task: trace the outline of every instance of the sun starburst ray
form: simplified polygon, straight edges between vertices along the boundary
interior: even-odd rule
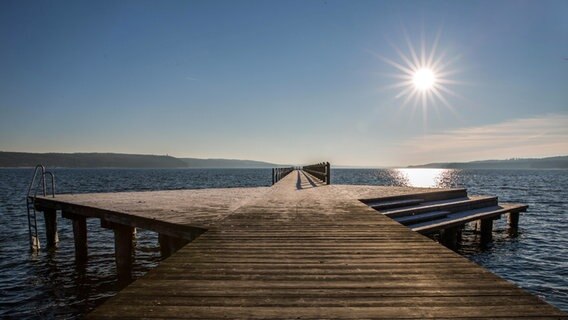
[[[384,87],[384,89],[397,89],[409,86],[411,84],[408,82],[398,82]]]
[[[382,74],[385,76],[391,78],[405,80],[406,83],[410,83],[409,79],[408,74]]]
[[[403,96],[407,96],[407,98],[410,98],[414,95],[414,92],[412,91],[416,90],[411,86],[408,86],[406,89],[402,90],[399,94],[395,96],[395,98],[399,98]],[[406,105],[408,99],[406,99],[403,105]]]
[[[444,51],[440,53],[440,54],[432,64],[433,68],[439,69],[443,69],[442,60],[443,62],[446,57],[447,53],[448,52]]]
[[[451,95],[455,97],[462,97],[454,91],[445,87],[446,86],[440,86],[437,88],[441,91],[442,91],[447,94]]]
[[[414,67],[417,68],[419,65],[420,67],[420,61],[413,46],[409,37],[405,30],[403,30],[404,34],[404,37],[406,42],[412,58],[414,63]]]
[[[426,54],[426,46],[424,32],[422,29],[421,36],[421,46],[420,50],[421,54],[420,57],[422,67],[423,66],[428,66],[426,59],[427,55]]]
[[[411,68],[407,67],[404,66],[389,59],[385,57],[379,56],[378,56],[380,59],[398,69],[408,74],[412,74],[413,70]]]
[[[454,109],[453,108],[447,100],[440,92],[437,87],[432,90],[433,95],[435,95],[444,105],[450,109]]]
[[[441,34],[441,28],[440,28],[437,33],[435,37],[435,39],[432,46],[432,49],[427,60],[427,64],[433,67],[434,68],[436,67],[433,63],[436,53],[439,41]]]
[[[447,60],[441,60],[440,62],[437,66],[437,68],[444,69],[446,69],[450,67],[459,60],[461,59],[461,56],[457,55]],[[443,64],[441,61],[444,61]]]
[[[394,44],[391,44],[391,45],[396,52],[403,61],[410,69],[416,69],[418,66],[419,65],[414,62],[416,61],[412,61],[406,54],[405,55],[399,47]],[[412,73],[412,70],[411,71],[410,73]]]
[[[406,96],[405,100],[404,100],[402,105],[405,106],[412,100],[414,101],[413,105],[416,106],[416,102],[415,98],[417,97],[417,94],[414,88],[410,88],[411,92],[410,94],[406,94]],[[400,97],[400,94],[399,95]]]
[[[441,28],[437,32],[430,46],[422,32],[417,46],[414,45],[405,29],[403,27],[403,40],[408,50],[404,53],[397,45],[388,42],[398,56],[399,60],[395,60],[384,57],[379,58],[400,72],[396,74],[392,74],[388,76],[398,80],[385,88],[398,90],[395,99],[402,99],[402,108],[411,103],[412,115],[417,110],[421,110],[425,119],[427,119],[426,114],[429,108],[434,108],[436,113],[441,105],[455,114],[455,110],[447,96],[462,98],[448,86],[461,83],[450,78],[461,70],[452,67],[461,57],[457,55],[448,58],[447,51],[440,48]]]

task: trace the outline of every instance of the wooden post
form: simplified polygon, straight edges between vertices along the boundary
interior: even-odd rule
[[[272,168],[272,185],[276,184],[275,183],[275,168]]]
[[[510,228],[515,229],[515,230],[518,229],[519,219],[520,212],[509,212],[509,224]]]
[[[458,227],[449,227],[451,228],[444,229],[441,231],[440,236],[440,241],[443,245],[452,250],[456,250],[457,248],[457,241]]]
[[[65,218],[70,219],[72,223],[74,239],[75,255],[76,262],[81,263],[86,261],[88,256],[87,231],[86,221],[86,217],[66,212],[63,212],[62,215]]]
[[[39,237],[34,236],[36,235],[31,235],[30,242],[31,247],[32,251],[37,251],[39,250],[41,246],[40,244]]]
[[[174,237],[163,234],[159,234],[159,238],[160,252],[162,257],[165,259],[191,241],[181,238]]]
[[[331,163],[327,162],[325,167],[326,175],[326,184],[329,185],[330,185],[331,179],[330,164]]]
[[[117,269],[117,273],[119,282],[126,283],[132,281],[132,271],[133,237],[134,228],[130,226],[114,223],[103,220],[101,220],[101,226],[105,228],[110,228],[114,230],[115,250],[115,258]]]
[[[44,210],[43,208],[45,222],[46,234],[46,244],[47,248],[51,248],[56,246],[57,242],[59,241],[58,237],[57,228],[57,218],[55,209],[51,209],[45,208]]]
[[[119,280],[123,280],[127,281],[131,280],[132,269],[133,235],[133,228],[128,226],[120,226],[113,229],[115,236],[115,256],[117,268],[117,272]]]
[[[520,212],[509,212],[509,226],[508,233],[510,237],[517,237],[518,235],[518,228]]]
[[[458,243],[461,243],[463,239],[463,232],[465,227],[465,223],[464,225],[460,225],[457,229],[457,232],[456,239]]]
[[[480,243],[481,245],[485,245],[490,242],[492,241],[493,218],[488,218],[486,219],[481,219],[480,222]]]

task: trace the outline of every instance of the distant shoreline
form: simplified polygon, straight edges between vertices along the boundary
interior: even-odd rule
[[[487,160],[467,162],[432,163],[420,165],[414,165],[406,167],[408,168],[427,168],[450,169],[529,169],[568,169],[568,156],[557,156],[555,157],[551,157],[535,159],[520,159],[498,160]]]
[[[53,166],[45,166],[46,168],[53,169],[83,169],[87,170],[94,169],[99,169],[122,170],[182,170],[186,170],[205,169],[209,170],[220,169],[271,169],[266,167],[75,167]],[[8,167],[4,167],[0,166],[0,169],[34,169],[35,166]]]
[[[0,151],[0,168],[33,168],[39,163],[51,168],[82,169],[218,169],[258,169],[291,166],[284,164],[278,164],[254,160],[222,159],[178,158],[166,155],[151,155],[108,153],[42,153],[8,152]],[[332,169],[378,169],[411,168],[462,169],[568,169],[568,156],[558,156],[536,159],[489,160],[466,162],[445,162],[395,167],[373,166],[332,165]]]
[[[173,169],[196,168],[206,168],[210,169],[215,168],[269,168],[285,166],[283,165],[260,161],[233,159],[210,159],[188,158],[178,158],[166,155],[151,155],[108,153],[37,153],[15,152],[4,152],[0,151],[0,168],[33,168],[38,164],[42,164],[48,167],[63,168],[136,168],[161,169],[166,168]]]

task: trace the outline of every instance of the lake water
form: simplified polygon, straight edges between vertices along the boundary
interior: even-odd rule
[[[509,237],[504,219],[495,222],[494,241],[488,248],[479,249],[473,232],[465,232],[463,245],[458,252],[502,277],[511,281],[568,312],[568,174],[568,170],[469,170],[437,169],[333,169],[332,184],[365,184],[395,186],[445,187],[467,187],[470,194],[498,195],[501,201],[526,203],[530,206],[529,211],[521,216],[519,233],[517,237]],[[29,252],[25,197],[33,169],[0,169],[0,318],[53,318],[72,319],[83,315],[119,290],[115,277],[113,231],[101,228],[97,219],[88,220],[89,238],[89,260],[86,266],[77,266],[74,261],[74,251],[71,225],[67,219],[58,219],[59,241],[57,249],[50,251],[43,249],[36,255]],[[70,193],[163,190],[197,188],[270,186],[270,169],[56,169],[57,193]],[[160,259],[156,233],[138,230],[135,246],[134,276],[139,277],[158,264]],[[39,218],[40,241],[45,245],[43,219]]]

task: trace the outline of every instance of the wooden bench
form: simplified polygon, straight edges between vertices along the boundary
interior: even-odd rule
[[[504,214],[509,213],[509,223],[511,228],[516,231],[518,224],[519,213],[527,211],[528,205],[501,203],[500,205],[483,208],[457,212],[435,219],[426,221],[422,220],[412,224],[406,225],[412,230],[424,234],[429,234],[435,232],[440,231],[440,242],[451,249],[455,249],[457,245],[459,228],[472,221],[480,220],[480,244],[484,245],[488,243],[492,240],[493,220],[500,218]]]

